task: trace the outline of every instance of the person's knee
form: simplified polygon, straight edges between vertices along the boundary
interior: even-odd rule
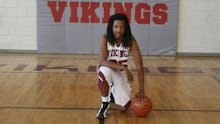
[[[108,67],[104,66],[100,66],[99,69],[99,74],[101,71],[102,74],[105,78],[107,80],[111,78],[111,75],[112,69]]]

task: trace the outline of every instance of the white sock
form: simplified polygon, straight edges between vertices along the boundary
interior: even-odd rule
[[[108,96],[104,97],[102,95],[101,100],[102,98],[102,102],[109,102],[109,97]]]

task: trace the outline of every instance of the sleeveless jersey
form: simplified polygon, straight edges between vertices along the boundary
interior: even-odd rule
[[[108,56],[108,60],[112,61],[119,64],[123,65],[127,67],[128,65],[128,58],[130,54],[130,50],[128,46],[128,48],[123,47],[122,44],[122,42],[118,47],[116,44],[113,46],[108,42],[107,41]]]

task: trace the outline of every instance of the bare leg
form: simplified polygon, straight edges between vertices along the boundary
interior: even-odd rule
[[[100,88],[101,95],[104,97],[107,97],[109,94],[109,87],[108,82],[104,79],[102,82],[102,88]]]

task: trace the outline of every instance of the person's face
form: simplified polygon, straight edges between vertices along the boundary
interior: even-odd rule
[[[113,30],[112,28],[113,32],[113,33],[116,39],[121,38],[122,38],[125,31],[125,25],[124,21],[120,20],[115,20],[113,24]]]

